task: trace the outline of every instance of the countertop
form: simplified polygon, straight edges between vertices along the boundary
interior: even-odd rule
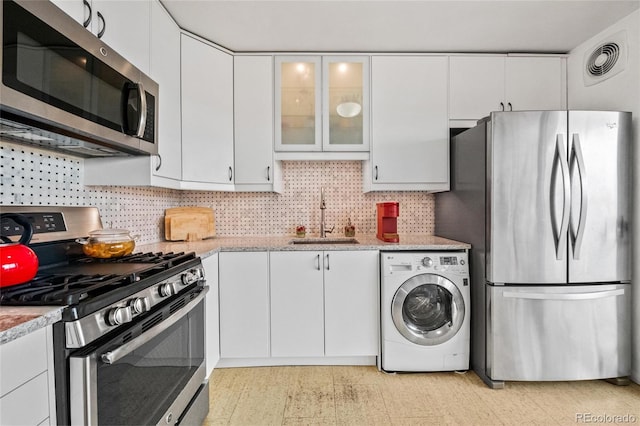
[[[226,251],[279,251],[354,250],[406,251],[433,250],[463,250],[471,248],[470,244],[447,239],[431,235],[415,234],[399,234],[400,243],[387,243],[377,239],[374,234],[356,234],[357,244],[347,244],[343,243],[331,244],[291,244],[295,240],[316,240],[318,235],[308,235],[302,239],[295,236],[258,236],[236,237],[216,237],[205,240],[190,242],[161,242],[139,246],[135,250],[147,252],[193,252],[202,257],[207,257],[217,252]],[[326,240],[345,239],[344,237],[334,236],[328,236]]]
[[[4,306],[0,306],[0,344],[4,344],[44,327],[55,323],[61,320],[63,307],[57,306],[28,306],[22,307]]]
[[[136,252],[193,252],[202,257],[207,257],[222,251],[258,251],[351,250],[410,251],[431,250],[464,250],[472,247],[468,244],[431,235],[413,234],[399,234],[400,243],[387,243],[377,239],[374,234],[362,234],[354,236],[358,243],[314,244],[291,244],[293,240],[308,240],[316,239],[318,235],[309,235],[303,238],[292,236],[258,236],[236,237],[217,237],[205,240],[192,242],[161,242],[137,246]],[[0,344],[6,343],[46,326],[61,320],[61,313],[64,307],[47,306],[41,307],[20,307],[0,306]],[[344,239],[338,236],[328,236],[327,240]]]

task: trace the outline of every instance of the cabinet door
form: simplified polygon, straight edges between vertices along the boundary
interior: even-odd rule
[[[477,120],[489,115],[490,112],[502,110],[504,103],[505,61],[504,56],[451,56],[449,59],[450,63],[449,77],[450,93],[449,118],[460,120]]]
[[[378,354],[379,329],[378,322],[379,315],[378,290],[378,278],[379,272],[377,251],[333,251],[324,253],[325,326],[325,356],[374,356]]]
[[[219,281],[218,277],[219,267],[219,261],[218,254],[213,255],[202,259],[202,263],[205,271],[205,278],[210,291],[206,294],[205,309],[205,331],[206,365],[206,377],[209,377],[220,358],[219,307]]]
[[[51,0],[53,3],[76,21],[82,25],[88,20],[89,16],[89,9],[82,0]]]
[[[321,116],[321,97],[320,93],[321,81],[321,61],[319,56],[276,56],[275,64],[275,151],[320,151],[322,147],[321,140],[322,123]]]
[[[111,47],[145,73],[149,75],[150,59],[150,1],[126,0],[119,1],[107,0],[92,0],[91,5],[93,12],[91,31],[97,35],[102,32],[101,40]],[[102,18],[97,17],[99,12]]]
[[[177,180],[181,180],[181,155],[180,76],[180,31],[178,27],[159,2],[153,1],[151,5],[151,57],[150,76],[159,84],[160,92],[158,100],[159,110],[158,133],[158,145],[159,163],[153,171],[155,175]]]
[[[182,168],[183,180],[208,183],[232,184],[233,180],[233,65],[232,56],[183,33],[181,39],[182,56],[181,61],[182,105]]]
[[[402,184],[416,184],[425,183],[446,185],[448,181],[448,129],[447,96],[448,61],[446,57],[432,56],[381,56],[372,58],[372,173],[373,184],[379,183]]]
[[[278,357],[324,356],[324,332],[322,252],[302,251],[300,252],[271,252],[270,256],[271,310],[271,356]]]
[[[262,358],[269,357],[269,315],[268,252],[220,252],[219,257],[220,337],[220,352],[221,358]]]
[[[369,57],[343,57],[323,57],[322,91],[323,95],[323,151],[369,151]]]
[[[557,57],[507,57],[506,64],[505,99],[508,106],[514,110],[560,110],[566,108],[566,91],[564,67],[563,63],[564,59]]]
[[[234,56],[234,118],[235,132],[234,136],[235,152],[235,184],[273,184],[273,60],[271,56]]]

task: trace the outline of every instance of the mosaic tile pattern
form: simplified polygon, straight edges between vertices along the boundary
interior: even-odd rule
[[[162,241],[164,234],[164,209],[179,206],[209,206],[215,211],[217,236],[293,235],[296,225],[306,225],[308,234],[319,234],[320,210],[320,188],[325,188],[327,226],[336,226],[335,235],[340,235],[349,218],[356,227],[356,233],[376,233],[376,202],[395,201],[400,202],[399,233],[416,233],[432,235],[434,230],[434,195],[421,192],[388,192],[362,193],[362,163],[358,161],[292,161],[283,163],[284,190],[282,194],[268,193],[239,193],[196,191],[179,191],[152,187],[87,186],[83,184],[83,159],[10,143],[2,142],[0,146],[0,205],[42,205],[95,206],[99,208],[104,227],[125,228],[141,236],[137,241],[142,244]]]

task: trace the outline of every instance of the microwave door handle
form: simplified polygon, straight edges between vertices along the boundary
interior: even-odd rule
[[[141,138],[144,136],[145,128],[146,127],[147,113],[146,93],[142,84],[143,83],[139,82],[136,84],[139,96],[140,113],[137,134],[136,132],[136,137]]]
[[[106,364],[113,364],[148,342],[155,337],[160,334],[180,320],[192,310],[199,302],[203,300],[210,287],[204,287],[200,294],[181,309],[171,315],[165,320],[153,327],[143,334],[121,346],[111,351],[103,353],[99,358]]]

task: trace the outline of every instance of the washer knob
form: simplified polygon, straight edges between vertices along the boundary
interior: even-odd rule
[[[424,257],[421,262],[423,266],[428,267],[434,266],[433,265],[433,260],[429,257]]]
[[[106,321],[108,325],[114,326],[123,324],[132,321],[131,309],[127,306],[128,307],[119,307],[111,309],[108,313],[106,317]]]
[[[129,306],[131,309],[133,314],[140,314],[148,311],[149,309],[149,302],[147,297],[139,297],[134,299],[133,299],[129,302]]]

